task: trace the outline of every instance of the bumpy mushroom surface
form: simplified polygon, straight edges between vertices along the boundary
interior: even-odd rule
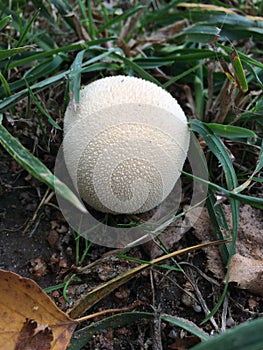
[[[123,76],[102,78],[90,84],[80,91],[80,101],[76,111],[70,104],[65,112],[64,127],[65,132],[63,146],[66,165],[74,184],[85,202],[99,211],[114,213],[139,213],[147,211],[157,206],[169,195],[178,179],[187,155],[189,144],[189,132],[185,115],[178,103],[168,92],[154,84],[139,78]]]

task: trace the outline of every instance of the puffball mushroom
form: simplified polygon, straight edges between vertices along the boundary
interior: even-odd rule
[[[116,76],[100,79],[88,85],[80,91],[79,105],[75,109],[70,103],[67,108],[64,120],[64,136],[63,147],[65,163],[74,185],[85,202],[98,211],[117,214],[146,212],[157,206],[169,195],[178,179],[187,155],[189,144],[189,132],[185,115],[178,103],[168,92],[151,82],[138,78],[126,76]]]

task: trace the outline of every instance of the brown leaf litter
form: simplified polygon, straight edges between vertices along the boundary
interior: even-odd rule
[[[236,245],[236,253],[232,258],[230,268],[229,282],[233,282],[237,283],[237,288],[246,289],[251,292],[258,295],[263,296],[263,219],[261,210],[243,204],[240,209],[240,219]],[[219,248],[217,246],[206,249],[208,269],[219,279],[223,279],[225,274],[225,269],[220,254]],[[195,225],[195,229],[194,232],[195,236],[203,242],[213,239],[214,235],[207,210],[205,209]],[[224,210],[228,224],[231,228],[231,213],[229,205],[223,205]]]
[[[27,278],[23,278],[16,274],[10,271],[0,270],[0,349],[17,350],[64,350],[66,349],[75,328],[78,323],[62,312],[34,281]]]

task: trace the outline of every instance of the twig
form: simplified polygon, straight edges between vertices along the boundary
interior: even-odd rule
[[[180,262],[179,266],[184,265],[186,265],[194,269],[205,279],[209,282],[216,285],[216,286],[220,286],[220,283],[216,280],[214,278],[210,277],[207,275],[196,266],[190,263],[186,262]]]
[[[226,330],[226,320],[228,305],[229,300],[227,294],[226,296],[223,303],[222,319],[221,324],[221,332],[225,332]]]
[[[162,345],[161,334],[161,309],[160,305],[156,308],[153,307],[154,313],[153,329],[153,333],[152,340],[153,340],[152,347],[153,350],[161,350],[163,349]]]
[[[43,205],[47,203],[47,199],[50,200],[53,195],[53,192],[51,197],[50,192],[50,191],[48,188],[44,195],[36,210],[35,211],[33,216],[32,219],[30,219],[25,228],[23,231],[23,233],[26,233],[29,229],[34,223],[36,220],[38,216],[39,212]],[[30,233],[30,235],[31,237],[33,233]],[[36,228],[32,230],[34,232]],[[38,220],[38,222],[37,225],[39,222]]]
[[[200,291],[196,282],[193,275],[192,270],[189,270],[191,276],[190,276],[189,280],[193,287],[197,298],[203,309],[206,315],[206,316],[210,314],[210,311],[202,295],[201,291]],[[213,316],[209,319],[212,324],[217,332],[218,332],[219,328]]]
[[[155,305],[155,291],[153,277],[153,271],[154,270],[150,269],[150,279],[152,294],[152,305]]]
[[[102,316],[109,313],[124,312],[128,311],[138,306],[139,305],[143,304],[143,302],[138,300],[131,305],[130,306],[117,309],[109,309],[105,310],[95,313],[73,320],[80,323],[91,319],[100,316]]]
[[[168,276],[169,273],[173,271],[169,270],[165,274],[157,270],[155,272],[159,274],[168,280],[184,293],[188,295],[189,297],[193,299],[194,302],[198,303],[198,301],[195,297],[194,295],[184,288],[179,285],[175,280]],[[187,279],[189,279],[189,277],[183,272]],[[161,281],[163,280],[162,278]]]

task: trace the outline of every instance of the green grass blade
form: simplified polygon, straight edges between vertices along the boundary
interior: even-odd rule
[[[233,190],[234,193],[238,193],[242,191],[249,186],[252,181],[253,181],[255,176],[263,167],[263,141],[262,139],[261,148],[261,149],[259,153],[259,158],[255,169],[249,178],[242,184]]]
[[[231,190],[235,188],[238,184],[236,174],[233,165],[231,161],[224,145],[220,139],[203,123],[199,121],[195,120],[190,120],[189,122],[191,129],[201,135],[203,139],[204,139],[208,146],[211,151],[219,161],[225,173],[227,185],[228,189]]]
[[[69,75],[69,90],[73,97],[75,103],[79,103],[79,94],[81,82],[81,71],[83,59],[85,52],[85,50],[81,50],[76,56],[76,57],[71,66],[71,71]]]
[[[130,325],[135,322],[139,322],[145,320],[154,321],[154,314],[147,312],[136,312],[125,312],[113,315],[105,318],[79,330],[75,332],[73,337],[67,350],[81,350],[88,342],[92,340],[95,334],[108,328],[115,328],[122,327],[126,325]],[[190,321],[179,317],[162,314],[161,316],[161,320],[181,328],[195,335],[204,341],[210,339],[209,335],[203,331],[198,327]]]
[[[244,67],[250,72],[251,76],[252,79],[252,75],[257,82],[262,90],[263,90],[263,83],[260,78],[260,75],[262,71],[261,69],[256,67],[254,68],[249,64],[245,62],[244,63]]]
[[[1,72],[0,73],[0,80],[2,84],[3,89],[5,94],[5,96],[10,96],[11,94],[10,88],[8,83],[7,81]]]
[[[43,77],[44,76],[48,76],[57,71],[61,65],[63,61],[61,57],[58,55],[53,58],[49,58],[44,60],[38,65],[32,68],[25,72],[24,77],[27,81],[29,83],[33,82]],[[12,89],[17,89],[22,87],[25,85],[25,81],[22,79],[12,85]],[[11,87],[11,83],[10,86]]]
[[[26,86],[26,81],[30,84],[39,79],[57,71],[60,66],[62,62],[62,61],[61,57],[57,55],[53,58],[50,58],[46,59],[38,65],[31,68],[25,72],[23,79],[17,80],[9,84],[9,86],[10,92],[14,92],[18,90],[20,90]],[[6,97],[2,88],[0,88],[0,99]]]
[[[124,62],[128,67],[130,67],[140,75],[140,77],[144,78],[144,79],[152,82],[158,85],[159,86],[161,86],[160,82],[142,68],[140,66],[130,59],[127,58],[118,53],[115,52],[111,55],[113,55],[113,57],[117,58]]]
[[[211,42],[215,37],[217,33],[217,29],[216,26],[212,26],[196,24],[188,27],[181,32],[181,33],[176,35],[175,37],[177,40],[180,39],[188,42],[207,43]]]
[[[28,90],[31,97],[39,110],[42,114],[43,115],[47,118],[48,122],[55,128],[59,130],[61,130],[61,128],[52,118],[48,113],[42,106],[30,88],[30,87],[27,83]]]
[[[236,50],[235,49],[231,55],[232,66],[233,66],[235,78],[237,84],[239,88],[242,92],[247,92],[248,90],[248,85],[245,73],[239,56]]]
[[[92,1],[90,0],[88,0],[88,28],[89,34],[92,40],[94,40],[96,37],[97,28],[96,27],[93,19],[92,12]]]
[[[0,31],[8,24],[11,22],[12,18],[12,16],[10,15],[8,16],[7,16],[0,20]]]
[[[255,320],[247,322],[227,331],[193,347],[192,350],[223,350],[262,350],[263,346],[263,331],[262,333],[263,325],[263,317]]]
[[[33,176],[48,186],[54,191],[55,191],[64,198],[71,202],[71,203],[82,211],[86,211],[85,207],[82,204],[71,190],[53,174],[51,172],[39,159],[34,156],[15,138],[9,133],[3,125],[0,125],[0,142],[7,152],[26,170]]]
[[[261,143],[261,148],[259,153],[259,157],[258,160],[257,165],[253,173],[253,176],[260,171],[263,167],[263,139]]]
[[[0,61],[4,60],[13,56],[23,51],[31,49],[33,47],[30,45],[25,45],[27,46],[17,47],[19,48],[14,48],[6,50],[0,50]]]
[[[216,199],[212,190],[210,188],[208,191],[208,197],[206,202],[206,206],[209,214],[210,222],[217,239],[224,239],[226,238],[223,232],[222,231],[222,227],[227,233],[229,230],[225,217],[225,215],[220,204],[216,205]],[[230,252],[229,248],[227,244],[224,244],[219,247],[222,257],[224,265],[226,265],[228,261],[230,256]]]
[[[48,287],[43,289],[44,292],[46,293],[50,293],[54,291],[58,290],[64,287],[66,282],[64,282],[62,283]]]
[[[165,4],[157,10],[153,11],[148,11],[146,12],[144,17],[141,19],[142,25],[142,26],[146,26],[147,24],[158,23],[162,22],[163,21],[166,23],[170,12],[175,8],[177,3],[178,3],[178,0],[171,0],[173,1],[169,1],[169,3],[167,5]],[[174,21],[175,15],[175,13],[172,13],[171,16],[172,17],[171,20]]]
[[[242,60],[256,67],[263,69],[263,63],[252,58],[247,55],[246,55],[239,51],[237,51],[238,54],[241,59]],[[233,49],[229,47],[218,43],[217,46],[224,49],[224,50],[230,54],[232,53]]]
[[[135,262],[141,264],[146,264],[150,266],[148,267],[154,267],[161,268],[172,271],[182,271],[182,269],[173,267],[166,264],[155,264],[150,262],[150,261],[139,259],[134,258],[125,254],[120,254],[119,253],[118,258],[127,260]],[[167,253],[168,255],[168,252]]]
[[[246,195],[240,194],[236,194],[233,192],[231,192],[229,196],[229,197],[234,198],[238,200],[243,203],[248,204],[257,208],[263,210],[263,198],[259,198]]]
[[[109,29],[113,24],[118,23],[119,23],[124,20],[130,17],[141,10],[145,8],[145,6],[141,5],[137,5],[137,6],[130,9],[126,11],[122,14],[118,16],[117,16],[110,20],[105,24],[99,28],[99,32],[101,33],[102,32],[106,29]]]
[[[227,232],[229,231],[224,212],[220,204],[217,204],[213,192],[209,188],[209,195],[207,201],[207,208],[209,215],[211,224],[216,235],[217,239],[224,239],[226,238],[221,229],[222,228]],[[221,306],[225,299],[228,288],[229,274],[229,266],[233,252],[233,243],[228,244],[226,243],[219,246],[223,261],[224,265],[228,267],[226,275],[226,279],[223,291],[219,299],[209,314],[205,318],[201,323],[201,325],[205,324],[208,321],[214,316]]]
[[[8,68],[13,68],[25,65],[26,64],[36,60],[39,60],[45,57],[51,57],[57,54],[67,53],[67,52],[83,50],[84,49],[91,48],[98,45],[106,43],[106,42],[116,40],[116,37],[110,37],[108,38],[104,38],[87,42],[82,42],[64,46],[59,48],[52,49],[52,50],[44,51],[32,55],[10,63],[10,67]]]
[[[146,69],[157,68],[161,66],[174,64],[176,62],[184,62],[188,61],[192,63],[199,63],[198,61],[205,58],[210,58],[215,57],[215,58],[223,56],[217,53],[210,50],[200,49],[188,49],[182,50],[184,49],[178,50],[176,49],[172,54],[170,51],[168,55],[166,51],[162,52],[163,56],[161,56],[141,57],[134,58],[134,62],[141,67]]]
[[[227,270],[225,278],[225,283],[223,291],[218,301],[212,310],[200,324],[201,325],[205,324],[207,322],[216,314],[220,307],[223,303],[225,299],[227,293],[229,281],[229,274],[230,270],[229,265],[230,267],[231,255],[228,260],[227,266]]]
[[[127,312],[123,313],[119,313],[109,317],[106,317],[99,321],[95,322],[88,326],[74,333],[73,337],[71,340],[67,350],[81,350],[86,344],[92,340],[95,334],[108,328],[116,328],[131,324],[134,322],[140,321],[144,319],[153,320],[153,314],[146,312]]]
[[[231,191],[228,190],[220,186],[209,181],[207,181],[199,177],[193,175],[186,172],[182,171],[182,174],[186,175],[186,176],[201,182],[202,183],[207,184],[210,188],[215,190],[227,196],[231,199],[234,199],[243,203],[248,204],[257,208],[262,209],[263,209],[263,198],[254,197],[237,193],[235,193],[235,189]]]
[[[204,341],[206,341],[211,338],[210,337],[208,334],[198,327],[192,322],[184,319],[180,317],[173,316],[164,314],[165,315],[161,315],[162,322],[163,321],[164,321],[168,322],[173,325],[181,328],[189,332],[190,333],[195,335]]]
[[[34,4],[35,9],[40,9],[41,16],[47,20],[49,24],[53,27],[58,31],[61,29],[59,27],[52,16],[52,12],[48,9],[48,5],[51,5],[46,2],[46,4],[41,0],[32,0],[33,6]]]
[[[171,79],[165,83],[163,84],[163,88],[165,89],[169,87],[169,86],[183,78],[193,72],[197,69],[203,64],[201,63],[185,71],[180,74],[179,74]]]
[[[189,123],[192,130],[199,133],[202,137],[208,146],[210,150],[219,161],[224,171],[226,180],[227,186],[229,193],[233,193],[232,190],[236,187],[238,183],[235,171],[232,163],[226,150],[224,145],[220,139],[203,123],[199,121],[195,120],[190,120]],[[235,252],[235,248],[238,230],[239,217],[239,213],[240,201],[233,197],[230,197],[229,200],[231,209],[232,223],[232,241],[229,245],[225,245],[224,250],[228,252],[229,256],[228,262],[230,261],[231,257]],[[227,282],[222,293],[220,297],[218,302],[210,314],[206,317],[205,321],[209,320],[217,311],[223,302],[227,291]],[[230,271],[228,269],[227,273]]]
[[[45,88],[61,80],[66,79],[67,75],[71,72],[68,70],[63,72],[46,79],[43,80],[30,86],[31,90],[38,89],[40,90]],[[1,101],[0,102],[0,110],[3,110],[11,106],[17,101],[25,97],[28,93],[28,89],[26,88],[6,98]]]
[[[205,125],[211,130],[212,130],[214,134],[220,137],[228,138],[230,139],[251,138],[256,138],[257,136],[255,132],[246,128],[230,125],[224,125],[216,123],[206,123]]]
[[[66,15],[67,13],[72,12],[72,8],[69,3],[68,1],[60,0],[53,0],[51,1],[53,5],[57,8],[58,12],[62,15]]]
[[[72,18],[73,17],[69,15],[72,14],[74,14],[73,9],[71,6],[69,1],[61,0],[52,0],[52,3],[56,8],[59,14],[60,14],[66,24],[75,31],[76,28],[75,27],[74,22]]]
[[[40,11],[40,9],[38,9],[33,16],[29,22],[24,29],[19,38],[19,40],[16,46],[18,47],[23,45],[25,41],[27,35],[32,25],[35,21]]]

